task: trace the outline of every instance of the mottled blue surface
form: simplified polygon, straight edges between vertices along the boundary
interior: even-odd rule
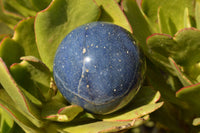
[[[58,48],[55,56],[53,72],[55,81],[58,88],[63,95],[70,103],[79,105],[88,111],[98,114],[104,114],[112,112],[122,107],[128,103],[133,97],[139,88],[141,65],[140,61],[139,52],[132,37],[127,31],[120,27],[112,24],[100,22],[94,22],[80,27],[74,30],[66,36]]]

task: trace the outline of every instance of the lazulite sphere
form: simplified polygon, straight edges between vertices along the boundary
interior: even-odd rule
[[[58,48],[55,57],[54,62],[53,73],[56,84],[58,88],[64,97],[72,104],[79,105],[88,111],[97,114],[107,114],[115,111],[121,108],[127,104],[134,96],[137,92],[140,86],[142,69],[142,65],[138,48],[135,41],[132,37],[126,30],[119,26],[113,24],[102,22],[94,22],[79,27],[74,30],[67,35],[61,43]]]

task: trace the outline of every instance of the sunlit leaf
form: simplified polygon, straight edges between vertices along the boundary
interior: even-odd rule
[[[122,113],[115,116],[114,115],[111,117],[105,118],[102,120],[107,121],[122,121],[133,120],[141,117],[153,112],[159,108],[163,105],[163,102],[159,102],[161,103],[156,103],[144,105],[142,106],[127,112],[122,112]]]
[[[148,119],[148,117],[143,118],[145,119],[136,119],[132,121],[128,121],[114,122],[103,121],[91,123],[69,127],[64,128],[63,131],[68,132],[75,132],[73,133],[77,132],[86,133],[90,132],[95,133],[101,133],[116,132],[128,129],[141,125],[144,121]]]
[[[0,132],[3,133],[7,133],[11,132],[12,129],[14,125],[14,123],[13,119],[9,116],[7,112],[6,112],[0,108]]]
[[[200,105],[198,100],[197,100],[200,96],[200,83],[199,83],[197,84],[196,84],[189,86],[181,88],[180,90],[176,92],[176,96],[184,101],[186,101],[189,105],[191,110],[195,111],[198,114],[200,114]]]
[[[132,29],[125,15],[122,10],[118,4],[115,0],[95,0],[97,4],[101,7],[102,10],[101,15],[99,21],[102,21],[111,22],[124,28],[130,32],[132,32]]]
[[[122,3],[122,7],[126,15],[128,20],[129,20],[130,24],[131,25],[133,30],[133,34],[139,42],[141,45],[141,47],[144,47],[146,43],[146,38],[152,34],[153,32],[153,30],[151,26],[148,21],[148,18],[145,17],[143,12],[138,6],[138,5],[135,0],[123,0]]]
[[[83,110],[84,109],[79,106],[75,105],[71,105],[67,106],[64,104],[58,103],[58,101],[53,101],[48,103],[43,107],[43,111],[42,114],[43,118],[47,119],[48,120],[61,122],[65,122],[73,120],[79,113],[83,111]]]
[[[191,79],[187,79],[189,78],[180,70],[181,67],[177,65],[179,64],[175,64],[177,63],[170,57],[169,56],[169,60],[177,75],[179,79],[184,86],[188,86],[194,84],[189,80]]]
[[[22,3],[16,0],[8,0],[4,1],[4,4],[6,4],[13,8],[20,14],[25,17],[34,16],[36,15],[36,11],[35,11],[31,9],[26,7],[22,1]]]
[[[35,23],[35,27],[36,37],[39,53],[41,57],[43,62],[52,70],[53,66],[53,62],[55,53],[58,46],[65,36],[71,31],[75,28],[79,26],[90,22],[95,21],[99,18],[100,12],[99,7],[95,4],[93,0],[86,0],[88,1],[82,0],[77,1],[75,0],[54,0],[56,1],[52,1],[52,2],[48,8],[38,13],[36,17]]]
[[[3,2],[2,1],[4,0],[0,0],[0,20],[6,24],[12,29],[14,28],[14,27],[21,18],[21,17],[15,14],[11,13],[5,12],[5,9],[3,7]]]
[[[27,98],[22,92],[20,89],[20,88],[16,83],[10,73],[2,59],[0,57],[0,77],[4,77],[5,78],[0,78],[0,82],[1,84],[8,94],[16,104],[24,113],[24,115],[25,115],[35,123],[33,124],[35,124],[40,127],[43,123],[37,118],[39,118],[38,113],[39,110],[32,104],[31,103]]]
[[[175,26],[177,30],[175,31],[176,33],[178,29],[179,30],[183,28],[185,28],[184,25],[184,14],[185,8],[188,8],[189,14],[190,15],[194,15],[194,11],[193,13],[194,8],[193,4],[195,0],[172,0],[174,1],[164,0],[160,1],[156,0],[143,0],[142,4],[142,8],[147,17],[151,20],[152,24],[152,26],[156,26],[157,28],[158,24],[156,23],[157,21],[157,10],[160,6],[165,14],[167,22],[168,21],[167,25],[173,25],[169,23],[173,23]]]
[[[34,133],[38,130],[38,128],[32,124],[32,122],[25,117],[16,107],[14,102],[6,92],[2,89],[0,91],[0,108],[1,108],[12,117],[13,121],[14,119],[16,123],[17,122],[25,131],[30,131]]]
[[[9,66],[14,63],[20,62],[20,57],[24,55],[24,51],[22,47],[15,41],[8,37],[6,38],[5,38],[1,41],[0,46],[0,56],[5,62],[7,66]],[[8,54],[9,52],[9,56]]]
[[[160,32],[161,33],[170,34],[170,35],[174,34],[170,32],[170,28],[171,28],[169,24],[168,26],[168,18],[167,20],[164,12],[162,8],[160,6],[158,9],[158,24]]]
[[[31,18],[25,19],[19,22],[16,26],[14,34],[13,39],[14,40],[24,49],[24,52],[25,56],[31,56],[29,55],[36,56],[34,57],[40,58],[37,47],[35,39],[34,24],[35,18],[33,17]]]
[[[200,29],[200,1],[196,1],[195,11],[195,15],[196,25],[197,29]]]

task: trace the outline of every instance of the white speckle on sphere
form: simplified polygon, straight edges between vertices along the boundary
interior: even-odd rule
[[[86,52],[86,48],[83,48],[83,49],[82,53],[85,54]]]

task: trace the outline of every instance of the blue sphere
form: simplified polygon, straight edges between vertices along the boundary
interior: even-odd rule
[[[74,30],[67,35],[61,43],[58,48],[55,56],[53,69],[53,73],[56,84],[59,90],[62,94],[71,104],[75,104],[81,106],[86,110],[92,113],[99,114],[107,114],[115,111],[121,108],[130,102],[137,92],[140,86],[142,77],[142,65],[139,51],[135,41],[130,34],[126,30],[119,26],[113,24],[102,22],[94,22],[79,27]]]

